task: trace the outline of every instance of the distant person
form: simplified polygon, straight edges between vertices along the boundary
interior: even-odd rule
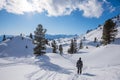
[[[77,73],[79,74],[83,73],[82,72],[83,63],[80,57],[76,64],[77,69]]]

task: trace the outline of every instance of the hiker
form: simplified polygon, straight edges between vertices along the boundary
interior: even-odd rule
[[[80,74],[82,73],[83,61],[82,63],[81,59],[80,57],[76,64],[77,69],[77,73]]]

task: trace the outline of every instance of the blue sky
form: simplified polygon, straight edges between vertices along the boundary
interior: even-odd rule
[[[34,33],[35,30],[38,24],[42,24],[45,29],[46,27],[48,35],[49,34],[81,34],[85,33],[88,29],[92,29],[96,28],[99,24],[103,24],[105,20],[106,20],[119,14],[120,14],[120,1],[118,0],[75,0],[77,1],[71,0],[30,0],[18,0],[14,1],[10,0],[6,1],[7,0],[1,0],[0,5],[0,35],[6,34],[13,35],[17,35],[21,33],[25,34]]]

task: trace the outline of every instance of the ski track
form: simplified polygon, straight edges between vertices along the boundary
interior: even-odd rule
[[[45,71],[44,74],[42,73],[42,75],[37,78],[35,80],[64,80],[60,78],[59,79],[57,78],[58,76],[57,77],[58,73],[56,72]],[[79,75],[75,73],[76,70],[75,70],[75,68],[74,68],[71,70],[73,73],[68,77],[68,80],[79,80],[81,78],[81,75]],[[43,72],[40,70],[40,71],[36,71],[32,73],[31,76],[29,77],[29,80],[34,80],[33,76],[34,77],[34,75],[37,75],[38,73]],[[63,56],[63,58],[65,58],[66,60],[69,60],[71,62],[74,63],[74,60],[70,59],[72,56],[70,55],[69,56]],[[88,78],[82,77],[82,80],[89,80],[89,79],[87,79]],[[87,69],[87,67],[84,68],[84,70]],[[70,58],[69,56],[71,56]],[[71,77],[71,76],[73,76]],[[74,64],[73,64],[74,65]],[[79,77],[80,76],[80,77]],[[33,78],[33,79],[32,78]]]
[[[61,75],[60,73],[52,71],[41,69],[43,68],[41,68],[37,70],[32,72],[33,73],[30,73],[24,76],[27,77],[28,80],[63,80],[61,76],[60,78],[59,75]],[[1,69],[2,68],[12,66],[22,65],[26,64],[35,65],[36,66],[36,64],[38,65],[37,66],[41,64],[40,63],[36,63],[35,63],[30,59],[26,59],[22,58],[24,59],[15,59],[17,60],[11,59],[3,59],[6,60],[11,61],[11,63],[6,63],[2,64],[4,63],[0,64]],[[81,77],[81,80],[90,80],[88,79],[83,76],[76,74],[76,72],[74,71],[76,71],[74,67],[72,70],[70,68],[70,72],[71,71],[73,72],[69,75],[70,74],[66,74],[70,76],[66,77],[69,78],[66,80],[79,80]],[[74,60],[70,59],[72,57],[67,56],[63,56],[64,59],[65,57],[65,59],[70,61],[70,62],[74,63]],[[87,68],[86,66],[83,70],[87,69]],[[64,73],[62,74],[64,77]]]
[[[37,74],[37,73],[41,71],[41,69],[37,70],[25,76],[29,79],[27,80],[32,80],[32,77]]]
[[[35,71],[27,75],[28,80],[55,80],[55,78],[57,73],[55,72],[46,71],[42,69],[39,69],[39,70]],[[38,74],[41,74],[41,75],[38,76]],[[44,73],[43,73],[44,72]],[[42,74],[41,73],[42,73]],[[37,78],[36,78],[37,77]]]
[[[72,72],[71,74],[67,74],[66,80],[93,80],[99,78],[102,80],[109,80],[107,79],[112,80],[114,79],[119,80],[120,78],[119,76],[120,72],[120,66],[119,64],[117,65],[110,65],[102,67],[88,67],[84,65],[83,69],[83,73],[80,75],[76,74],[76,70],[74,66],[73,68],[71,69],[67,69]],[[59,75],[64,76],[65,74],[60,73],[53,71],[46,70],[41,68],[43,67],[39,67],[39,69],[30,73],[24,76],[27,77],[28,80],[62,80],[65,78],[59,77]],[[23,57],[23,59],[18,59],[17,61],[17,58],[14,62],[12,59],[8,59],[10,61],[10,63],[0,63],[0,68],[8,67],[13,66],[28,64],[29,65],[40,66],[41,63],[37,63],[31,62],[33,60],[29,59],[26,59],[26,61]],[[73,66],[74,64],[73,62],[75,61],[71,61],[73,60],[69,58],[72,58],[68,56],[64,56],[62,57],[66,59],[67,60],[71,60],[69,61],[73,63]],[[95,73],[93,72],[98,72],[102,73],[103,75],[101,75]],[[111,77],[109,78],[104,77],[106,76],[102,76],[104,75],[108,75]],[[94,73],[93,75],[91,72],[91,71]],[[3,59],[3,60],[7,60],[7,59]]]
[[[71,79],[74,80],[78,80],[79,75],[78,74],[74,74],[73,78]]]

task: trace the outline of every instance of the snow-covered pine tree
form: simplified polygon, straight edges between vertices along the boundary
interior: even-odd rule
[[[88,30],[87,29],[86,34],[92,31],[92,29]]]
[[[78,52],[77,51],[77,41],[75,37],[74,39],[74,53]]]
[[[22,33],[20,34],[22,41],[24,39],[23,35],[24,36]]]
[[[117,34],[117,29],[115,25],[117,25],[110,19],[106,21],[103,27],[103,34],[102,36],[103,42],[101,42],[105,45],[109,44],[111,41],[114,41],[115,37]]]
[[[39,24],[34,33],[35,33],[34,38],[34,42],[35,46],[34,50],[34,54],[37,56],[43,55],[45,52],[46,54],[45,49],[46,51],[45,43],[46,45],[45,39],[46,41],[45,36],[45,34],[47,30],[43,28],[44,27],[40,24]]]
[[[27,49],[28,47],[26,44],[25,48]]]
[[[83,38],[84,42],[86,39],[85,35]]]
[[[3,36],[3,40],[1,41],[5,41],[6,40],[6,36],[4,34]]]
[[[86,46],[86,49],[88,49],[88,46]]]
[[[32,40],[33,38],[33,36],[31,32],[29,36]]]
[[[71,42],[69,50],[68,48],[68,53],[73,54],[74,52],[74,42],[72,38]]]
[[[94,43],[96,43],[97,42],[97,38],[95,37],[94,39]]]
[[[63,52],[63,48],[62,45],[59,45],[59,48],[60,54],[61,56]]]
[[[97,44],[96,47],[99,47],[101,45]]]
[[[49,45],[49,42],[47,38],[46,40],[46,44]]]
[[[83,43],[81,39],[79,49],[82,49],[83,47]]]
[[[120,18],[119,14],[118,16],[117,14],[117,20],[119,20]]]
[[[72,54],[77,52],[77,42],[75,38],[71,40],[70,48],[68,49],[68,53]]]
[[[53,40],[52,45],[53,49],[53,53],[57,53],[57,45],[55,40]]]

